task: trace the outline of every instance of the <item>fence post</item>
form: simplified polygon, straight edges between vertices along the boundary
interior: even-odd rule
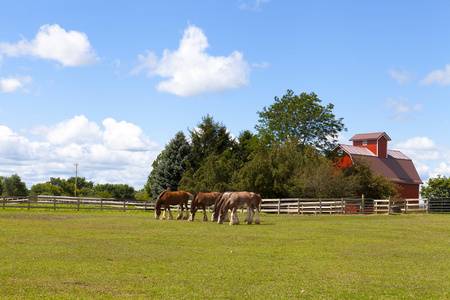
[[[319,198],[319,212],[320,216],[322,213],[322,200],[323,199]]]
[[[56,198],[53,198],[54,210],[56,210]]]
[[[6,200],[5,196],[1,197],[3,198],[3,209],[5,209]]]
[[[77,211],[79,211],[80,207],[80,198],[77,198]]]
[[[408,211],[408,199],[405,199],[404,205],[404,209],[406,215]]]
[[[298,214],[300,214],[300,199],[297,199],[298,210]]]
[[[278,214],[280,214],[281,208],[281,200],[279,197],[278,202]]]
[[[28,197],[28,210],[30,210],[31,202],[31,197]]]
[[[426,198],[426,201],[424,201],[426,204],[426,212],[428,215],[429,211],[430,203],[430,199],[428,198]]]
[[[344,200],[342,197],[341,199],[341,214],[345,214],[344,204]]]
[[[388,203],[388,215],[392,214],[391,213],[391,196],[389,196]]]
[[[362,196],[362,214],[365,214],[365,197],[363,193]]]
[[[101,211],[103,211],[103,198],[101,198]]]
[[[126,211],[126,199],[124,199],[123,207],[123,211]]]

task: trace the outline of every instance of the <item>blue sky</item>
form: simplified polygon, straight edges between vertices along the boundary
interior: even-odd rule
[[[326,104],[333,103],[335,116],[343,118],[348,131],[342,133],[340,142],[350,144],[349,139],[357,133],[386,132],[392,139],[388,148],[402,151],[413,160],[423,181],[438,174],[450,176],[450,138],[446,129],[450,127],[450,39],[448,35],[450,1],[280,1],[275,0],[179,1],[23,1],[1,0],[0,5],[0,177],[18,173],[29,189],[35,183],[48,181],[52,177],[74,177],[75,163],[79,164],[79,175],[97,183],[127,183],[140,190],[146,182],[153,160],[179,130],[188,134],[207,114],[224,124],[235,137],[243,130],[253,130],[258,121],[258,112],[291,89],[297,94],[314,92]]]

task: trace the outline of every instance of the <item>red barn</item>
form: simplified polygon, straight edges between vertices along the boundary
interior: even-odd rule
[[[388,150],[388,141],[392,141],[384,131],[378,133],[358,134],[351,138],[353,145],[347,145],[339,144],[334,151],[339,151],[343,156],[340,162],[341,166],[349,166],[357,159],[362,158],[371,163],[371,169],[377,174],[382,174],[393,182],[401,186],[400,194],[403,199],[415,199],[419,198],[419,190],[420,184],[423,184],[411,159],[401,152],[396,150]]]

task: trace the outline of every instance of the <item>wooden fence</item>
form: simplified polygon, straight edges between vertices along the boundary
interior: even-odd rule
[[[266,213],[289,214],[381,214],[420,212],[450,212],[450,200],[438,202],[434,200],[422,199],[406,199],[400,200],[384,199],[378,200],[365,198],[363,196],[359,198],[321,198],[307,199],[299,198],[277,199],[262,199],[261,211]],[[29,196],[25,197],[2,197],[2,209],[9,208],[42,209],[51,209],[55,210],[60,209],[85,210],[154,210],[155,206],[155,200],[141,200],[98,198],[70,197],[48,196]],[[172,206],[176,210],[178,206]]]
[[[136,200],[124,199],[102,198],[69,197],[53,196],[28,196],[26,197],[2,197],[2,204],[3,209],[8,208],[46,209],[54,209],[52,210],[60,209],[89,210],[149,210],[149,209],[153,210],[155,206],[155,200]]]

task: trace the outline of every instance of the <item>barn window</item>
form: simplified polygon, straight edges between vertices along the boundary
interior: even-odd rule
[[[367,140],[363,140],[363,146],[367,146]]]

